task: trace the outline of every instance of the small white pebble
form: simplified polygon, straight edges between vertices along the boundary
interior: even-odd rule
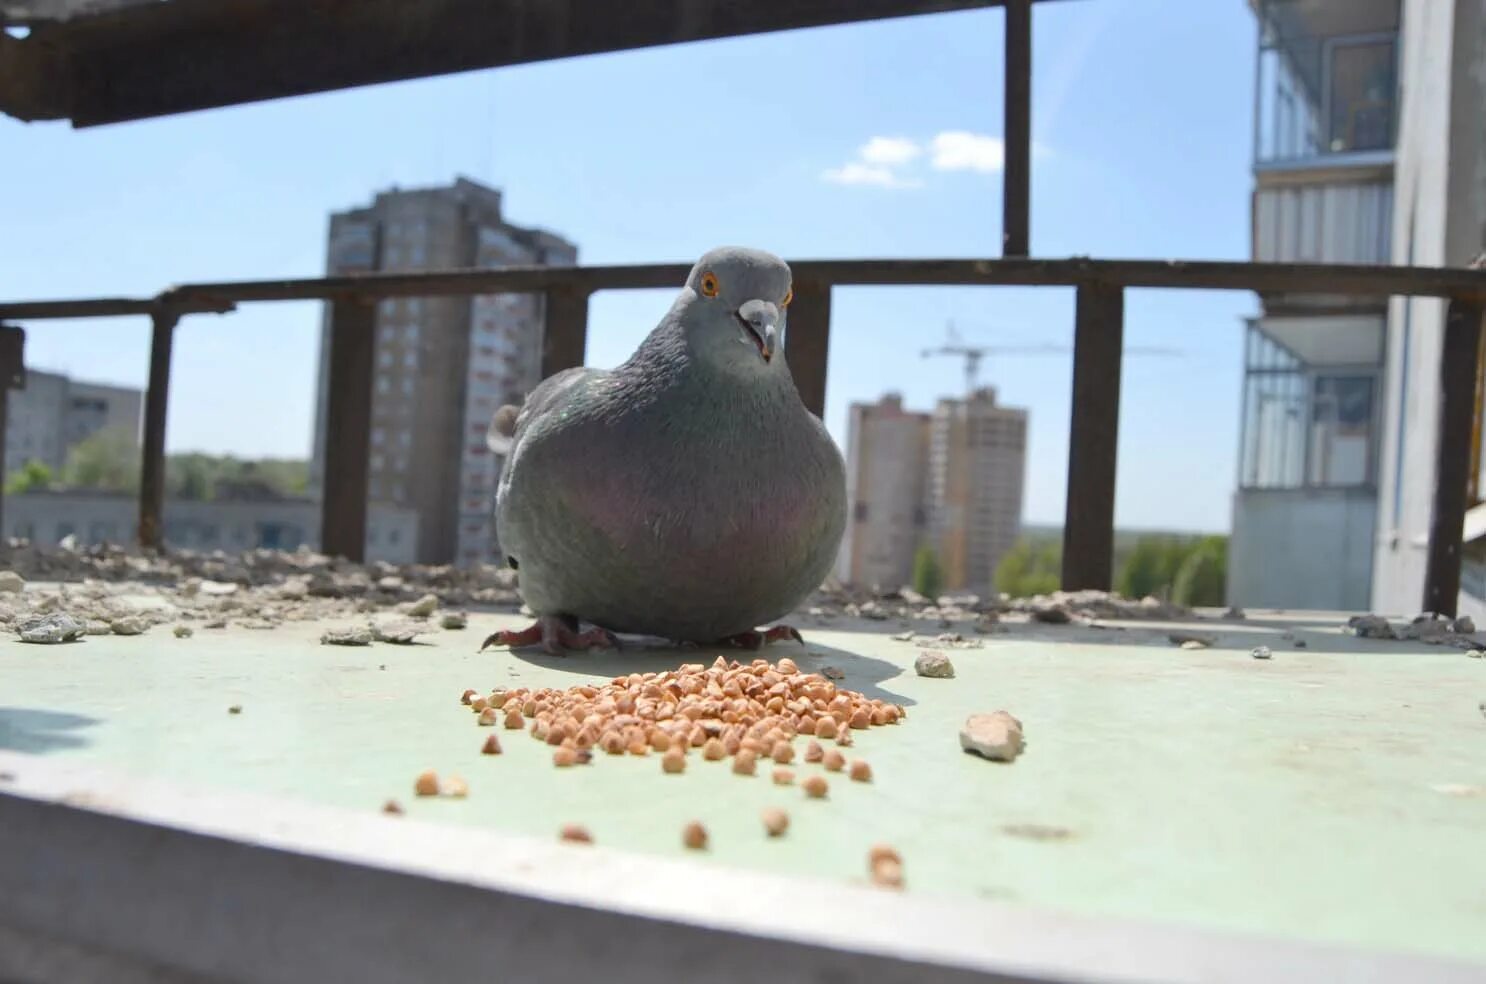
[[[1261,645],[1253,649],[1250,654],[1252,658],[1259,660],[1267,660],[1272,659],[1272,652],[1269,647]]]

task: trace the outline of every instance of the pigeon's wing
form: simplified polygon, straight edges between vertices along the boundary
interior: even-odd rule
[[[504,457],[510,454],[522,429],[534,419],[569,395],[574,386],[608,374],[601,370],[578,367],[561,371],[542,381],[521,403],[503,405],[495,413],[487,431],[487,445],[496,455]]]

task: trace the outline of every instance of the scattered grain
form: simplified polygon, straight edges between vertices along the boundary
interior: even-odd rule
[[[570,767],[576,763],[577,757],[576,749],[568,746],[558,746],[553,754],[553,762],[555,766],[562,768]]]
[[[761,818],[769,837],[778,837],[785,833],[789,824],[788,814],[784,810],[777,808],[768,808],[762,812]]]
[[[706,848],[708,843],[708,834],[705,827],[698,821],[689,821],[684,827],[682,834],[682,840],[685,847],[694,850],[702,850]]]
[[[487,738],[482,746],[481,750],[482,754],[491,755],[500,754],[502,750],[499,740],[496,734],[492,733]]]
[[[686,763],[685,755],[678,747],[666,751],[661,761],[663,771],[668,774],[678,774],[684,771]]]
[[[565,842],[573,843],[592,844],[594,840],[587,828],[577,824],[567,824],[560,830],[560,839]]]
[[[849,776],[853,781],[864,782],[870,782],[872,778],[872,771],[869,764],[864,760],[859,759],[851,762],[849,770]]]
[[[795,777],[795,773],[791,770],[783,768],[775,768],[772,773],[772,778],[775,785],[790,785],[794,783]]]
[[[819,775],[811,775],[804,781],[803,786],[805,793],[812,798],[823,798],[827,795],[829,786],[827,780],[823,777]]]

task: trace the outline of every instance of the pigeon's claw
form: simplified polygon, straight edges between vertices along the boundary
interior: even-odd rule
[[[803,638],[797,630],[787,625],[780,625],[761,630],[752,630],[727,637],[719,642],[720,645],[753,650],[758,650],[771,643],[787,640],[792,640],[803,645]]]
[[[575,621],[559,616],[543,616],[527,628],[519,630],[501,630],[491,634],[482,644],[481,650],[493,645],[515,648],[540,644],[549,654],[564,656],[568,650],[583,651],[593,648],[620,648],[619,640],[614,634],[603,629],[595,627],[585,631],[578,631]]]

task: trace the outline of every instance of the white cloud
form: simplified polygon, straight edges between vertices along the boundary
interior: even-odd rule
[[[940,131],[924,144],[908,137],[874,136],[859,148],[857,158],[820,174],[823,180],[842,185],[902,189],[923,187],[925,181],[911,174],[917,160],[927,152],[929,166],[936,171],[951,172],[998,173],[1004,169],[1005,149],[1002,138],[961,130]],[[1036,158],[1049,156],[1048,148],[1034,141],[1031,151]]]
[[[858,162],[849,162],[838,168],[828,169],[822,173],[822,178],[828,182],[845,185],[864,186],[873,186],[885,188],[913,188],[922,186],[922,182],[916,179],[903,177],[894,172],[891,168]]]
[[[869,164],[891,167],[906,164],[920,156],[923,151],[915,141],[900,137],[873,136],[859,151],[861,160]]]
[[[973,171],[981,173],[990,173],[1000,171],[1004,163],[1004,145],[1001,138],[988,136],[965,131],[943,131],[935,136],[931,143],[931,164],[938,171]]]

